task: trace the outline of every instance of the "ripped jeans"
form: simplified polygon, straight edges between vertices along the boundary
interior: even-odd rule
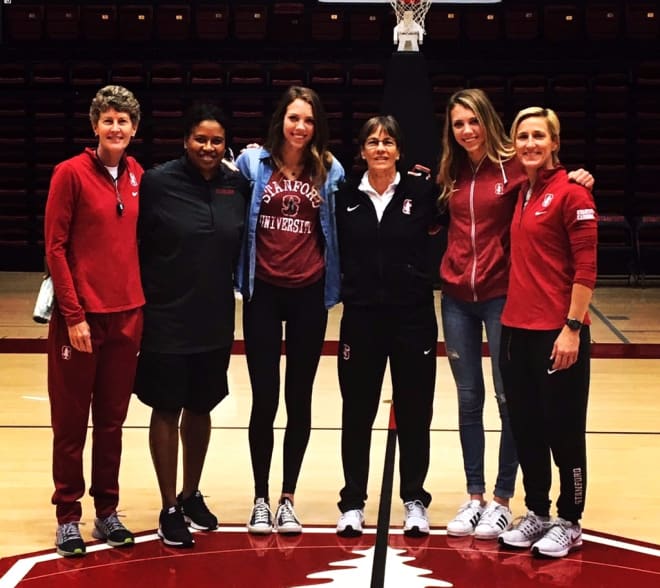
[[[518,463],[515,445],[511,431],[499,365],[501,328],[500,317],[506,298],[501,297],[481,302],[464,302],[443,294],[441,306],[442,324],[448,359],[457,388],[459,411],[459,429],[468,494],[485,494],[484,460],[485,444],[483,413],[485,398],[485,388],[482,364],[482,325],[485,326],[487,339],[490,352],[494,386],[502,428],[499,445],[498,472],[494,493],[497,497],[508,498],[513,497]]]

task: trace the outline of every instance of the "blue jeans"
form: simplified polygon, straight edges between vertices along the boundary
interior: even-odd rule
[[[510,426],[499,363],[501,328],[500,317],[506,298],[501,297],[481,302],[463,302],[443,294],[441,308],[444,337],[450,366],[457,388],[459,408],[459,429],[468,494],[485,494],[484,462],[485,440],[483,421],[483,410],[485,398],[485,389],[482,365],[482,323],[485,327],[490,352],[494,386],[502,427],[499,450],[498,471],[494,494],[502,498],[513,497],[518,463],[515,445]]]

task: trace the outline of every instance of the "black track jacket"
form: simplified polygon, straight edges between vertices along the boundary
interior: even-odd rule
[[[401,180],[391,201],[386,208],[379,224],[375,209],[368,195],[358,189],[359,181],[346,182],[336,195],[336,211],[342,278],[341,295],[344,305],[370,306],[375,305],[416,305],[433,301],[433,278],[436,268],[431,267],[431,241],[429,232],[436,223],[436,188],[432,181],[402,173]]]

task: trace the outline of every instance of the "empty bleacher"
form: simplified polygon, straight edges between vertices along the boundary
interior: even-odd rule
[[[43,209],[53,163],[78,152],[92,141],[86,112],[96,90],[105,83],[121,83],[135,92],[143,108],[143,118],[133,152],[147,168],[179,153],[180,113],[191,101],[207,99],[221,104],[232,117],[235,151],[250,142],[263,140],[273,103],[289,83],[305,83],[319,91],[330,116],[332,149],[349,170],[355,150],[355,132],[366,117],[378,112],[392,44],[393,13],[389,4],[296,2],[133,1],[129,2],[39,2],[15,0],[2,6],[0,77],[0,269],[41,269]],[[568,167],[585,166],[596,175],[595,197],[601,212],[601,277],[620,276],[634,283],[660,273],[657,261],[660,248],[660,192],[657,179],[660,168],[660,2],[629,2],[621,0],[574,2],[538,2],[506,0],[497,5],[432,5],[426,20],[427,35],[421,48],[426,58],[440,133],[446,99],[458,87],[477,86],[487,90],[508,127],[518,107],[540,103],[558,110],[562,124],[562,158]]]

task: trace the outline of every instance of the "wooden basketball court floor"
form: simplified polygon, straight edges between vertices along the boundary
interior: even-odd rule
[[[597,287],[592,306],[593,361],[588,423],[589,484],[583,526],[597,535],[644,543],[656,563],[660,554],[660,478],[657,464],[660,457],[660,288]],[[0,419],[0,451],[3,531],[0,535],[0,557],[12,562],[21,554],[53,550],[55,524],[50,467],[51,449],[44,344],[48,328],[30,320],[40,276],[36,273],[0,272],[0,387],[3,407]],[[243,529],[251,507],[252,485],[247,438],[250,392],[245,361],[238,345],[229,370],[231,394],[212,412],[213,432],[201,488],[210,507],[217,513],[223,526],[248,545]],[[337,383],[335,351],[341,307],[332,309],[326,339],[327,354],[322,357],[316,381],[313,404],[313,429],[296,496],[296,510],[306,529],[332,534],[338,513],[336,504],[343,479],[339,457],[341,401]],[[429,512],[435,535],[444,536],[444,528],[466,496],[458,434],[456,392],[441,341],[438,346],[438,373],[432,430],[432,455],[427,487],[434,497]],[[149,410],[133,399],[125,427],[121,479],[121,508],[125,524],[137,533],[150,537],[157,525],[159,498],[148,447]],[[381,406],[374,428],[368,503],[366,509],[367,526],[376,527],[388,430],[390,387],[386,377]],[[494,480],[499,421],[494,399],[489,391],[485,409],[487,482],[491,491]],[[276,420],[276,444],[270,479],[274,495],[281,482],[281,445],[285,416],[282,404]],[[392,544],[404,540],[399,532],[403,515],[395,466],[390,521]],[[89,497],[83,498],[83,536],[90,541],[94,510]],[[648,581],[632,585],[660,585],[660,565],[646,566]],[[520,477],[512,507],[515,515],[524,514]],[[473,542],[460,552],[469,560],[484,542]],[[241,342],[240,301],[237,305],[236,339]],[[488,391],[492,390],[489,359],[484,361]],[[532,568],[526,574],[539,586],[540,572]],[[583,585],[619,586],[621,579],[603,582]],[[249,572],[243,571],[246,582],[216,585],[248,585]],[[464,585],[501,585],[485,580]],[[257,585],[284,586],[274,580]],[[312,541],[313,534],[305,532],[303,542]],[[89,446],[85,458],[88,477]],[[0,566],[0,587],[4,585]]]

